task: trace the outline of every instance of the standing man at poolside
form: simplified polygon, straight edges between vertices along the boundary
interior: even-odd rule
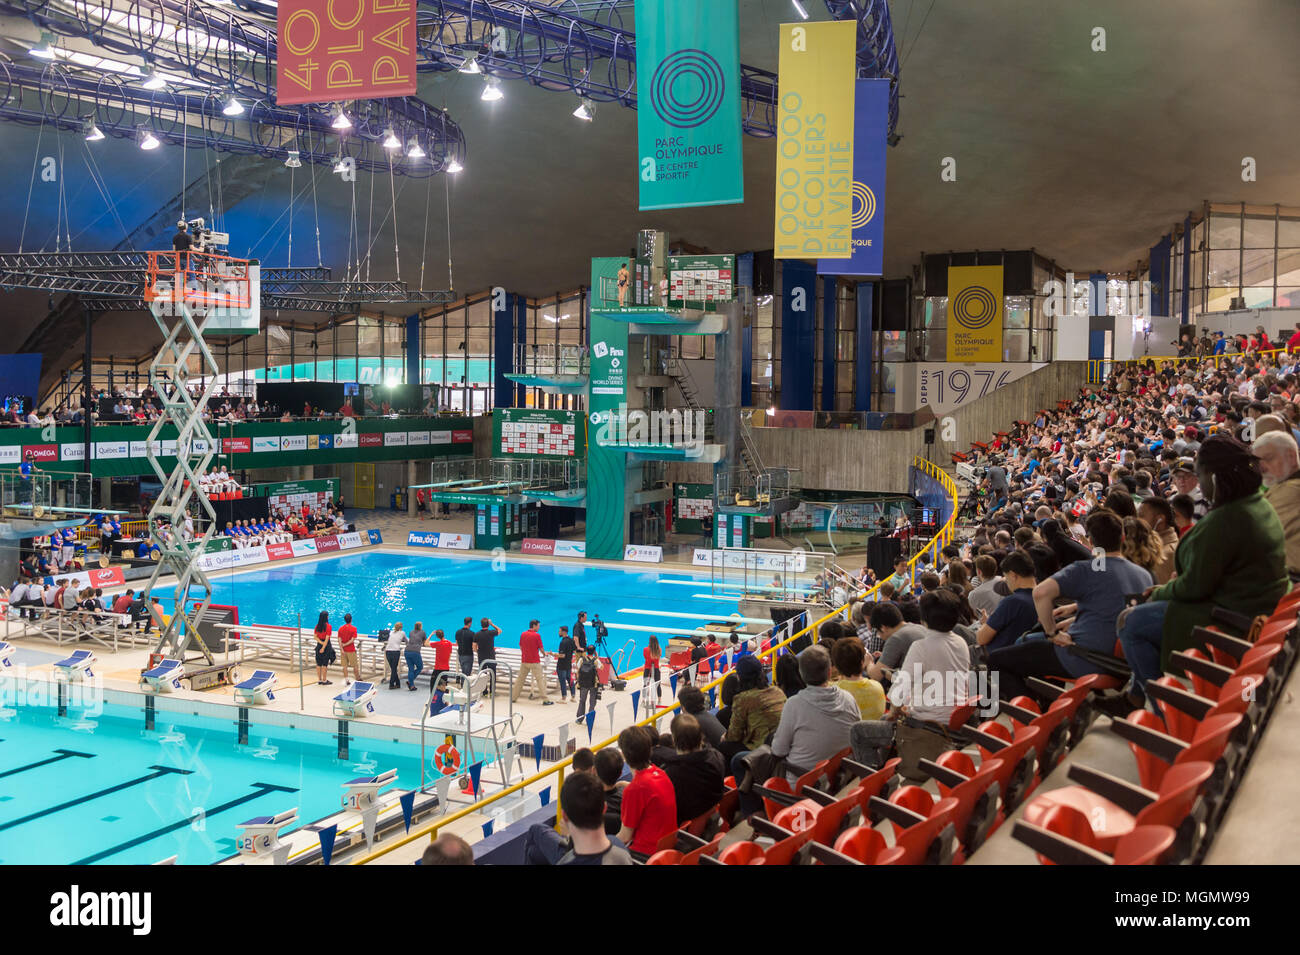
[[[361,679],[356,645],[357,629],[352,623],[351,613],[345,614],[344,623],[339,629],[338,633],[342,654],[342,667],[346,685],[350,684],[349,675],[349,668],[354,673],[357,680]]]
[[[477,652],[479,663],[481,669],[492,668],[494,679],[491,688],[492,692],[495,692],[495,685],[496,665],[494,640],[502,631],[487,617],[482,617],[481,622],[481,628],[474,636],[474,646]]]
[[[586,654],[587,644],[585,632],[585,624],[587,617],[586,611],[579,612],[579,614],[573,628],[573,639],[579,655]]]
[[[402,630],[401,622],[396,622],[388,633],[385,648],[386,659],[389,667],[389,689],[400,689],[400,677],[399,672],[402,647],[407,637]]]
[[[459,664],[462,673],[468,674],[473,670],[474,660],[474,641],[475,633],[472,628],[472,618],[468,616],[463,619],[463,626],[456,632],[455,637]]]
[[[540,622],[536,619],[531,619],[527,630],[522,633],[519,639],[521,658],[521,669],[512,694],[512,702],[517,701],[521,694],[525,681],[531,677],[536,687],[540,689],[543,705],[553,705],[553,701],[549,699],[544,672],[542,667],[543,641],[538,629]]]
[[[570,695],[577,695],[572,670],[572,662],[576,646],[566,626],[560,626],[559,631],[559,641],[556,662],[556,673],[563,702]]]
[[[407,665],[407,683],[409,692],[416,690],[415,681],[424,668],[422,653],[427,637],[421,622],[417,621],[408,637],[405,652],[405,657]]]

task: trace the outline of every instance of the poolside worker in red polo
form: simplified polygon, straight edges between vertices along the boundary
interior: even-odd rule
[[[624,728],[618,738],[618,747],[634,774],[632,782],[623,790],[621,805],[621,828],[618,837],[638,861],[644,861],[656,851],[659,840],[677,828],[677,815],[675,791],[671,781],[664,771],[650,763],[652,744],[648,730],[638,726]]]
[[[348,677],[350,667],[357,680],[361,679],[356,645],[357,629],[352,623],[352,614],[345,614],[344,623],[339,629],[338,633],[342,654],[342,665],[345,685],[349,685],[351,681]]]
[[[535,686],[539,687],[544,705],[554,705],[549,698],[541,661],[543,642],[538,629],[539,621],[534,619],[529,621],[529,627],[520,635],[519,642],[521,657],[521,669],[512,694],[512,702],[517,701],[521,695],[525,681],[531,677]]]
[[[434,668],[431,676],[432,684],[437,689],[439,677],[443,674],[450,671],[450,658],[455,644],[446,637],[443,630],[437,628],[434,632],[434,638],[430,645],[435,655]],[[438,688],[435,694],[433,714],[439,712],[443,706],[442,690]]]

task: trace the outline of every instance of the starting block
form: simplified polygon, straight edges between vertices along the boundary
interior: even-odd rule
[[[359,777],[342,784],[347,791],[342,798],[343,808],[358,813],[361,818],[368,847],[373,847],[374,836],[379,809],[378,796],[381,789],[397,780],[397,770],[390,770],[379,775],[366,777]]]
[[[241,856],[260,859],[270,858],[272,865],[285,865],[291,846],[280,841],[279,829],[285,826],[292,825],[298,821],[297,808],[268,817],[257,817],[239,824],[240,835],[237,839],[238,851]]]

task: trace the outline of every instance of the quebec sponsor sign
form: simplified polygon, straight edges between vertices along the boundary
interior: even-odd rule
[[[123,441],[110,441],[108,442],[96,442],[94,446],[94,455],[96,459],[106,460],[113,459],[127,459],[130,455],[129,442]]]
[[[793,552],[786,558],[780,555],[755,553],[739,550],[697,548],[693,550],[692,561],[693,566],[724,566],[730,568],[746,568],[759,571],[786,572],[802,572],[806,570],[806,555]]]
[[[422,446],[430,444],[430,431],[413,431],[408,433],[407,444],[413,446]]]

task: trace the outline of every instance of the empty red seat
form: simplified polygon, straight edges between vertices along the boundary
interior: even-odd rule
[[[1065,834],[1018,820],[1012,831],[1013,837],[1037,851],[1040,861],[1066,865],[1157,865],[1166,860],[1176,840],[1176,833],[1171,827],[1155,825],[1138,827],[1122,838],[1117,845],[1114,856],[1107,855],[1088,842],[1085,832],[1083,840],[1075,839]],[[1066,821],[1065,817],[1057,817],[1056,824],[1073,829],[1076,823]]]

